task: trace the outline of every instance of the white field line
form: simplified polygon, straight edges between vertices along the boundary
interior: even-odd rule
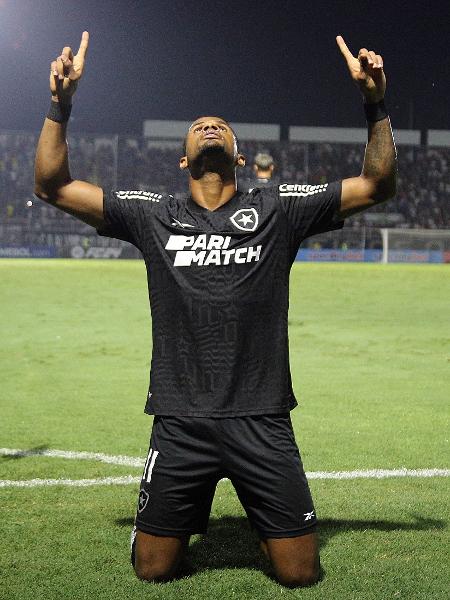
[[[306,472],[307,479],[336,479],[340,480],[365,478],[370,479],[379,479],[405,477],[421,478],[438,477],[450,477],[450,469],[409,469],[403,468],[390,470],[380,469],[363,470],[332,472]]]
[[[450,469],[410,469],[402,468],[400,469],[380,469],[345,471],[323,472],[306,472],[307,478],[324,480],[329,479],[343,480],[362,479],[379,479],[405,477],[419,478],[450,477]],[[41,456],[85,460],[93,460],[111,464],[143,468],[145,459],[132,457],[107,455],[102,453],[80,452],[57,450],[24,450],[0,448],[0,455],[18,458],[32,456]],[[129,476],[74,480],[68,479],[44,479],[22,480],[0,480],[0,488],[13,487],[65,486],[82,487],[97,485],[125,485],[138,483],[141,478]]]
[[[107,455],[102,453],[84,452],[57,450],[25,450],[5,448],[0,448],[0,455],[10,456],[15,458],[19,458],[33,456],[40,456],[71,459],[82,460],[92,460],[117,465],[129,466],[143,468],[145,461],[145,459],[124,456],[120,456]]]
[[[110,485],[121,485],[138,484],[141,478],[128,475],[127,476],[117,477],[110,477],[94,479],[81,479],[77,480],[65,479],[38,479],[13,481],[9,480],[0,480],[0,488],[8,488],[12,487],[23,488],[41,487],[48,486],[61,486],[84,487]]]

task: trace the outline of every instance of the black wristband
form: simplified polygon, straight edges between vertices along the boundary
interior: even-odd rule
[[[53,121],[60,123],[64,123],[69,121],[70,116],[72,108],[72,104],[68,104],[62,105],[58,102],[52,100],[49,111],[48,110],[47,118]]]
[[[384,119],[389,116],[385,105],[384,100],[380,100],[379,102],[370,104],[364,103],[364,109],[366,117],[367,122],[376,122]]]

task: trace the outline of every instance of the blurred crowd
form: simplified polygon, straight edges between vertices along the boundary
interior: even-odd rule
[[[74,177],[92,182],[106,189],[145,189],[183,195],[187,189],[187,175],[178,168],[182,144],[172,141],[154,141],[135,136],[75,136],[69,138],[71,170]],[[450,148],[433,148],[400,146],[398,150],[399,172],[396,198],[349,220],[348,227],[358,230],[362,227],[391,227],[442,229],[450,227],[448,211],[450,196]],[[14,237],[21,227],[32,227],[34,231],[81,232],[87,228],[81,224],[76,224],[72,218],[33,198],[33,166],[37,135],[30,133],[2,133],[0,137],[0,223],[11,227],[2,227],[2,243],[5,243],[5,235]],[[238,173],[240,188],[255,188],[252,162],[259,151],[269,153],[274,159],[273,183],[288,182],[317,184],[358,175],[363,161],[364,146],[351,144],[282,142],[262,143],[245,141],[240,144],[240,150],[247,158],[247,166]],[[26,204],[33,200],[32,209]]]

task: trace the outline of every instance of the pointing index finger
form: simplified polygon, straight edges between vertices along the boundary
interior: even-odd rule
[[[79,55],[83,58],[85,57],[87,52],[89,41],[89,33],[85,30],[82,35],[82,36],[78,52],[78,56]]]
[[[354,58],[352,54],[346,44],[342,36],[338,35],[336,38],[336,41],[343,56],[348,60],[352,58]]]

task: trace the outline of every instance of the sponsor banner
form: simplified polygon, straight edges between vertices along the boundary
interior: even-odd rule
[[[70,257],[78,259],[87,259],[91,258],[96,259],[103,259],[120,258],[122,254],[123,248],[121,247],[112,247],[90,246],[84,249],[81,245],[77,245],[70,248]]]
[[[309,249],[300,249],[296,258],[297,261],[351,262],[381,262],[382,258],[382,250],[367,249],[363,250]],[[445,262],[445,257],[443,251],[427,251],[405,250],[391,250],[389,253],[389,262],[392,263],[398,262],[403,263],[441,263]],[[447,255],[447,261],[450,259]]]
[[[443,251],[413,250],[389,250],[388,262],[424,263],[440,263],[444,262]]]
[[[382,257],[382,250],[346,250],[324,249],[312,249],[300,249],[295,260],[299,261],[349,262],[380,262]]]
[[[56,248],[52,246],[0,246],[0,258],[49,258],[57,256]]]

